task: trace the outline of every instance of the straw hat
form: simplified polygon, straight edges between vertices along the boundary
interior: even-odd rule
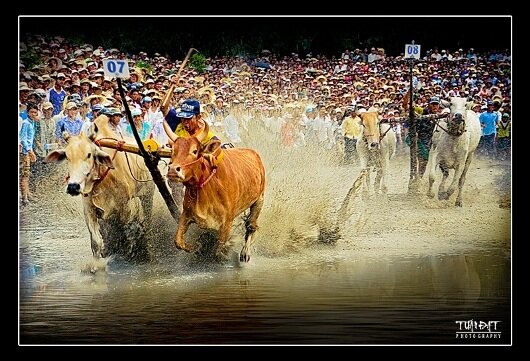
[[[56,69],[60,69],[61,68],[63,64],[62,65],[62,60],[60,58],[56,57],[51,57],[46,61],[48,62],[53,59],[56,60],[57,64],[57,65]]]
[[[314,80],[314,81],[322,83],[327,82],[327,77],[323,75],[321,75],[317,77]]]

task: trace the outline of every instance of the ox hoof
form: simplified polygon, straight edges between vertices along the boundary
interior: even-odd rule
[[[242,253],[241,253],[239,258],[240,262],[245,262],[245,263],[249,262],[251,257],[250,258],[250,254]]]
[[[176,248],[187,252],[190,253],[194,252],[196,250],[195,247],[191,246],[192,245],[185,243],[181,243],[183,244],[176,243]]]
[[[214,254],[214,259],[218,262],[224,262],[229,260],[229,256],[226,250],[217,250]]]
[[[460,207],[462,207],[462,201],[461,200],[457,200],[455,203],[455,206]]]
[[[439,192],[438,195],[438,199],[441,200],[446,200],[450,197],[449,196],[448,192]]]

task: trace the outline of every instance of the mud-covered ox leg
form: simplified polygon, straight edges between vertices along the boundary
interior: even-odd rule
[[[257,220],[261,211],[264,202],[264,198],[263,193],[257,201],[252,204],[250,208],[250,213],[248,217],[245,222],[246,233],[245,236],[245,242],[243,247],[240,253],[240,262],[249,262],[251,253],[250,248],[251,248],[254,234],[258,227],[257,224]]]
[[[455,206],[462,207],[462,190],[464,185],[467,172],[471,162],[474,156],[474,153],[469,153],[466,159],[465,165],[462,173],[459,180],[458,191],[457,197],[455,202]]]
[[[432,150],[430,156],[430,161],[429,166],[430,164],[429,175],[429,183],[428,194],[427,192],[428,197],[433,198],[434,196],[433,185],[435,181],[437,160],[437,155],[434,150]]]
[[[230,236],[234,217],[231,217],[227,216],[224,221],[219,230],[218,231],[218,236],[216,248],[216,255],[224,257],[224,247],[227,241]]]
[[[446,162],[440,162],[439,165],[442,172],[442,179],[439,186],[438,197],[439,200],[444,200],[448,199],[449,195],[448,194],[445,190],[445,183],[447,179],[449,174],[449,170],[445,163]]]
[[[375,178],[374,189],[375,194],[378,194],[382,192],[386,193],[386,191],[383,191],[382,181],[383,177],[383,173],[382,169],[377,169]]]
[[[371,182],[370,176],[371,174],[371,169],[369,168],[367,168],[367,173],[363,180],[363,184],[362,197],[363,200],[368,200],[369,198]]]
[[[83,200],[85,220],[90,234],[91,244],[92,253],[95,258],[105,257],[104,243],[101,235],[100,226],[98,222],[98,208],[94,207],[90,199],[84,198]]]
[[[190,245],[185,242],[184,237],[184,236],[188,229],[191,222],[191,220],[184,212],[179,218],[179,222],[176,235],[175,243],[177,248],[183,250],[187,252],[191,252],[195,249]]]
[[[451,183],[446,192],[447,195],[445,199],[448,199],[455,191],[458,183],[459,183],[462,176],[464,170],[464,166],[463,161],[462,163],[458,163],[456,167],[455,168],[454,176]]]

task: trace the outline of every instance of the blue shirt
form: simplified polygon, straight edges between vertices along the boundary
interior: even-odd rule
[[[482,126],[483,125],[484,125],[482,129],[482,135],[485,136],[493,134],[496,134],[496,125],[498,117],[498,112],[495,111],[490,113],[488,112],[484,112],[480,114],[479,120]]]
[[[142,127],[141,129],[137,129],[138,133],[139,136],[141,140],[145,140],[149,137],[151,130],[151,128],[148,123],[144,122],[142,122]],[[134,137],[131,126],[131,124],[127,124],[125,128],[125,133],[127,136]]]
[[[59,92],[56,91],[55,88],[51,88],[49,92],[49,100],[53,105],[54,110],[53,111],[52,115],[56,115],[60,113],[62,109],[63,103],[66,96],[66,93],[64,89],[63,89]]]
[[[72,136],[79,135],[83,124],[83,121],[78,118],[72,121],[67,117],[57,120],[55,132],[56,137],[59,142],[63,142],[62,134],[63,130],[68,132]]]
[[[179,124],[181,123],[181,118],[177,117],[176,114],[176,110],[173,108],[171,108],[165,118],[168,124],[174,133]]]
[[[24,119],[21,128],[19,136],[20,140],[20,144],[22,145],[22,152],[25,156],[31,150],[33,150],[33,145],[35,133],[33,122],[29,119]]]

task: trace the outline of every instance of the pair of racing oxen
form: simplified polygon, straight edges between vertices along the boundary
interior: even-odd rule
[[[68,160],[68,171],[66,192],[74,196],[82,195],[85,220],[90,234],[92,252],[95,258],[107,257],[113,254],[120,254],[128,259],[145,258],[147,250],[145,233],[151,218],[154,189],[154,182],[145,180],[149,178],[149,172],[141,156],[101,146],[99,141],[103,139],[122,140],[110,126],[106,114],[96,118],[86,134],[74,136],[63,135],[67,142],[65,148],[53,151],[46,158],[47,163]],[[240,253],[240,260],[247,263],[250,259],[251,245],[257,226],[257,220],[263,206],[265,186],[265,169],[259,156],[253,149],[243,148],[221,149],[220,140],[211,140],[204,145],[202,135],[208,134],[208,125],[197,137],[185,138],[170,134],[173,144],[168,176],[186,185],[182,211],[179,217],[175,243],[177,247],[186,251],[192,251],[195,247],[183,239],[190,224],[195,222],[199,227],[218,230],[217,249],[221,251],[230,234],[234,219],[246,210],[251,209],[245,220],[246,233],[244,245]],[[133,143],[134,139],[124,139]]]

